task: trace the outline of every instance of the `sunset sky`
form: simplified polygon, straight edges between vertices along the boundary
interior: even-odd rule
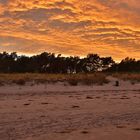
[[[124,58],[128,56],[133,58],[140,59],[140,0],[0,0],[0,52],[4,51],[11,52],[15,51],[21,54],[25,54],[29,55],[36,54],[46,51],[49,52],[60,53],[66,55],[73,55],[84,56],[90,53],[96,53],[102,56],[112,56],[115,60],[119,60]]]

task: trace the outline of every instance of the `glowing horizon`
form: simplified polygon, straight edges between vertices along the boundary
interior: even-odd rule
[[[54,53],[58,54],[60,53],[67,56],[71,55],[74,56],[85,56],[89,53],[96,53],[102,56],[110,56],[117,61],[118,61],[126,57],[130,57],[140,59],[140,7],[139,0],[87,0],[89,1],[81,0],[0,0],[0,52],[4,51],[11,52],[16,52],[20,54],[31,55],[38,54],[45,51]]]

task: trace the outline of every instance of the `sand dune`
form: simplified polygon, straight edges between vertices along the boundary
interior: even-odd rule
[[[0,88],[0,140],[139,140],[140,138],[140,85],[138,84],[133,85],[128,82],[120,81],[120,86],[115,88],[114,83],[115,79],[110,79],[113,81],[108,84],[101,86],[93,85],[95,86],[82,86],[84,85],[74,86],[65,85],[62,83],[58,83],[54,85],[50,84],[51,85],[36,85],[32,86],[28,85],[23,86],[11,85],[6,85]]]

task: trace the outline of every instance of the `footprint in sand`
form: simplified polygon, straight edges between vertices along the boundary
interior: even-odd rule
[[[134,131],[140,131],[140,128],[133,128]]]
[[[126,126],[121,125],[117,125],[116,128],[126,128]]]
[[[98,99],[102,98],[98,96],[94,98]]]
[[[125,100],[126,99],[130,99],[130,98],[126,96],[123,96],[119,99]]]
[[[75,105],[73,105],[72,108],[81,108],[79,106]]]
[[[133,97],[137,98],[137,96],[133,96]]]
[[[43,102],[40,104],[45,105],[50,104],[46,102]]]
[[[42,118],[47,117],[44,115],[39,116]]]
[[[69,96],[69,98],[72,98],[74,96]]]
[[[110,96],[106,94],[105,94],[102,96]]]
[[[93,99],[93,97],[89,96],[87,96],[86,99]]]
[[[20,120],[23,118],[21,117],[17,118]]]
[[[29,99],[31,100],[27,100],[30,101],[35,101],[33,100]]]
[[[86,131],[81,131],[82,134],[88,134],[90,132]]]
[[[66,131],[68,130],[64,131],[58,132],[62,134],[68,133],[71,133],[71,131]]]
[[[25,103],[24,106],[26,106],[30,105],[30,103]]]

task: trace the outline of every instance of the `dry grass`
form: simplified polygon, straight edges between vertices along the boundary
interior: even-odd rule
[[[96,73],[92,74],[82,74],[72,75],[68,77],[67,81],[72,85],[76,85],[80,84],[87,85],[91,85],[95,84],[102,85],[105,83],[106,83],[110,82],[106,79],[107,75],[103,73]]]
[[[85,74],[42,74],[34,73],[16,74],[0,74],[0,86],[2,86],[4,84],[12,84],[14,83],[20,85],[24,85],[28,82],[31,82],[36,84],[41,83],[50,83],[61,82],[65,82],[65,81],[69,83],[69,84],[73,86],[77,86],[79,84],[87,85],[91,85],[96,84],[101,85],[109,82],[106,77],[109,75],[112,75],[113,77],[117,77],[117,78],[125,80],[129,80],[133,83],[138,82],[140,82],[140,73],[117,73],[111,74],[113,73],[107,74],[103,73],[99,72],[101,73]]]
[[[30,73],[27,73],[23,74],[0,74],[0,83],[4,83],[8,84],[15,83],[21,85],[25,85],[27,81],[28,82],[32,82],[34,81],[36,83],[47,83],[52,82],[50,83],[58,82],[62,82],[66,81],[71,85],[75,86],[79,84],[87,85],[98,84],[102,85],[103,84],[109,82],[106,78],[106,74],[102,73],[86,74],[70,74],[72,75],[66,74],[38,74]]]
[[[18,85],[24,86],[26,83],[27,82],[23,79],[18,79],[20,80],[13,80],[13,84],[14,83]]]
[[[116,73],[112,74],[113,77],[117,77],[118,78],[126,81],[129,80],[133,83],[134,82],[140,82],[140,73]]]

